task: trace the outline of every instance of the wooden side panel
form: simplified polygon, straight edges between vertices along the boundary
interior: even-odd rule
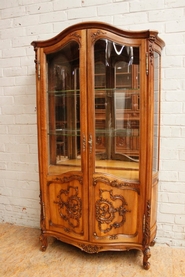
[[[151,233],[151,240],[152,242],[155,238],[157,229],[157,206],[158,190],[158,181],[156,180],[157,181],[153,183],[152,188],[151,206],[151,219],[150,223]]]

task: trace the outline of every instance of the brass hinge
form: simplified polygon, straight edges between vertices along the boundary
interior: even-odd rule
[[[149,69],[149,65],[148,56],[148,52],[146,52],[146,75],[148,75]]]

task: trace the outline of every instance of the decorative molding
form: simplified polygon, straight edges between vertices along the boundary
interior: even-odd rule
[[[81,47],[81,37],[79,33],[75,32],[70,35],[70,36],[75,38],[78,42]]]
[[[34,47],[35,54],[35,58],[34,61],[35,65],[36,77],[37,75],[37,49],[38,49],[35,45]]]
[[[83,177],[78,175],[71,175],[67,177],[67,176],[61,178],[59,177],[54,178],[46,184],[48,184],[48,187],[51,183],[56,182],[64,183],[68,183],[75,180],[79,181],[79,182],[82,186],[83,182]]]
[[[156,37],[151,35],[149,38],[149,60],[151,65],[153,65],[154,55],[154,48],[153,48],[155,40],[156,40]]]
[[[40,218],[40,222],[41,230],[45,230],[46,229],[45,214],[45,205],[43,201],[42,200],[42,192],[40,189],[40,203],[41,207]]]
[[[136,191],[139,195],[140,193],[139,183],[132,183],[121,181],[116,180],[116,179],[112,181],[111,180],[107,178],[102,176],[98,176],[98,177],[93,178],[93,185],[96,186],[98,182],[101,182],[110,186],[113,187],[120,189],[128,189]]]
[[[103,247],[95,245],[87,244],[79,244],[79,247],[84,251],[91,254],[96,253],[98,253]]]
[[[150,238],[150,223],[151,207],[151,200],[148,200],[147,202],[146,211],[145,218],[144,227],[143,242],[143,246],[145,246],[149,244]]]
[[[109,238],[110,240],[114,240],[118,239],[118,235],[116,233],[115,235],[111,235]]]
[[[98,222],[98,227],[101,232],[106,233],[110,232],[113,228],[116,229],[120,228],[126,221],[126,213],[131,211],[126,209],[127,203],[122,195],[113,195],[113,190],[104,190],[100,189],[99,192],[100,199],[96,201],[95,205],[96,209],[96,219]],[[118,206],[115,208],[113,204],[116,204],[113,202],[117,201],[118,199],[118,203],[121,202],[120,206]],[[108,195],[109,193],[110,199],[109,200],[105,198],[103,196],[104,193],[106,198],[107,193]],[[119,221],[114,221],[115,218],[120,218],[122,219],[118,222]],[[102,226],[106,226],[106,228],[104,227]]]
[[[103,35],[107,33],[100,30],[97,30],[97,32],[92,33],[91,38],[92,38],[92,42],[96,42],[95,41],[98,37]]]

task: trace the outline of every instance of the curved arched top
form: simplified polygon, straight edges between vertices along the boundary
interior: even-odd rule
[[[147,30],[139,31],[129,31],[123,30],[103,22],[82,22],[84,23],[79,23],[71,26],[63,30],[62,32],[50,39],[42,41],[34,41],[30,44],[35,47],[42,47],[42,48],[54,45],[60,41],[65,37],[72,32],[73,32],[84,29],[99,29],[111,32],[117,35],[127,38],[150,39],[154,40],[156,44],[160,46],[162,50],[165,45],[164,41],[158,37],[158,32],[156,31]]]

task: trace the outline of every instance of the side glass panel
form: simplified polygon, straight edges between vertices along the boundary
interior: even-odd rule
[[[80,103],[79,58],[79,47],[78,43],[73,41],[64,46],[61,50],[53,54],[47,54],[48,74],[48,118],[49,124],[48,129],[49,159],[51,165],[62,165],[64,170],[64,171],[75,170],[80,170],[81,165],[80,132]]]
[[[96,147],[95,153],[96,157],[95,162],[96,172],[109,173],[126,179],[139,180],[139,140],[140,118],[139,109],[140,91],[139,56],[139,47],[133,47],[125,45],[121,45],[112,41],[104,39],[96,41],[94,49],[95,79],[95,125]]]
[[[160,56],[158,53],[154,52],[154,136],[153,141],[154,139],[153,146],[153,173],[157,172],[158,170],[159,151],[159,105],[160,81],[160,75],[159,77],[160,71]]]

